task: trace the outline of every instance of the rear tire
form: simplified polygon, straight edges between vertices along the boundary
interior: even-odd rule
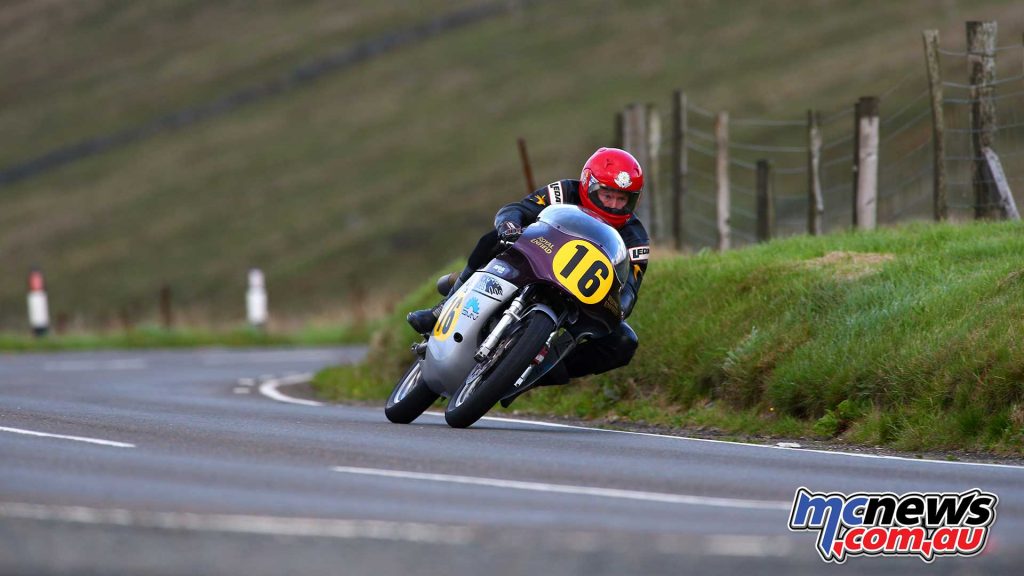
[[[389,421],[400,424],[407,424],[418,418],[440,396],[428,388],[421,378],[421,360],[417,359],[397,382],[387,401],[385,409],[385,414]]]
[[[446,422],[453,428],[464,428],[470,426],[483,416],[508,392],[539,352],[554,329],[554,322],[544,312],[534,311],[518,328],[513,326],[495,347],[492,358],[476,365],[466,380],[450,400],[445,411]]]

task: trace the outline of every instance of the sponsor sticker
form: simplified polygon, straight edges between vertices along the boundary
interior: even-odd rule
[[[498,282],[491,278],[485,278],[483,282],[484,292],[490,295],[499,297],[503,295],[503,288]]]
[[[471,319],[472,320],[478,320],[480,313],[480,307],[479,302],[476,297],[471,297],[467,302],[461,313],[462,315]]]
[[[482,294],[494,300],[500,301],[502,296],[504,295],[504,290],[500,283],[493,278],[485,276],[478,281],[477,282],[473,289],[477,293]]]
[[[796,532],[818,532],[816,549],[823,562],[841,564],[852,556],[874,556],[895,557],[916,556],[929,563],[939,556],[973,556],[983,552],[996,517],[997,495],[976,488],[959,493],[951,492],[909,493],[898,495],[892,493],[866,492],[847,495],[839,492],[818,493],[801,486],[795,493],[788,528]]]
[[[539,237],[531,239],[530,243],[537,246],[547,254],[552,254],[554,247],[553,243],[549,240],[543,237]]]
[[[650,249],[649,244],[645,246],[639,246],[629,249],[630,259],[633,261],[647,261],[649,257],[650,253]]]
[[[561,181],[552,183],[548,187],[548,196],[552,205],[560,204],[564,204],[564,196]]]

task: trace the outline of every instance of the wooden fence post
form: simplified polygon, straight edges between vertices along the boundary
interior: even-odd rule
[[[686,134],[688,121],[687,112],[687,96],[683,91],[675,90],[673,96],[672,147],[672,232],[676,250],[683,250],[685,245],[685,233],[683,221],[683,201],[686,193],[688,170],[688,152],[686,146]]]
[[[877,199],[879,132],[879,99],[875,97],[861,97],[857,107],[857,137],[858,147],[857,154],[856,191],[854,201],[854,216],[855,228],[861,230],[874,230],[877,224]]]
[[[807,115],[808,119],[808,215],[807,226],[808,234],[815,236],[822,234],[822,223],[824,211],[824,204],[821,180],[821,161],[822,139],[820,128],[820,115],[815,111],[809,110]]]
[[[724,111],[717,114],[715,125],[716,149],[717,213],[718,241],[718,250],[723,251],[730,249],[731,240],[730,219],[730,197],[728,135],[729,127],[729,113]]]
[[[975,194],[975,215],[978,219],[999,217],[999,201],[995,190],[988,183],[984,153],[984,148],[993,147],[993,131],[995,124],[995,102],[993,98],[995,75],[995,50],[997,26],[995,22],[983,22],[971,21],[966,23],[967,41],[967,60],[970,82],[972,149],[974,159],[973,174],[973,186]]]
[[[68,313],[62,311],[57,313],[56,318],[55,330],[58,335],[62,335],[67,333],[70,320]]]
[[[948,218],[948,206],[946,190],[945,152],[944,139],[943,91],[939,55],[939,30],[925,30],[923,34],[931,101],[933,132],[933,190],[934,220],[943,221]]]
[[[858,185],[860,162],[859,156],[860,144],[860,133],[859,129],[861,112],[860,113],[861,102],[857,101],[854,105],[853,124],[853,134],[852,173],[852,191],[851,195],[852,217],[852,223],[853,229],[857,229],[858,223],[857,203],[858,195]]]
[[[528,188],[527,195],[532,194],[537,189],[533,178],[532,169],[529,158],[526,145],[524,138],[520,137],[517,141],[520,156],[527,187]]]
[[[174,320],[173,315],[172,292],[170,285],[164,284],[161,288],[159,295],[161,319],[163,328],[170,330],[173,326]]]
[[[652,104],[648,104],[646,108],[648,146],[647,147],[647,160],[641,164],[644,171],[644,194],[651,211],[650,235],[652,240],[664,240],[666,227],[664,220],[664,207],[659,188],[661,136],[661,120],[656,107]]]
[[[994,186],[997,191],[1002,212],[1004,218],[1019,221],[1021,218],[1006,177],[997,154],[990,148],[986,147],[983,152],[986,159],[986,165]]]
[[[628,105],[623,113],[623,149],[631,153],[640,163],[645,172],[646,177],[649,140],[647,136],[648,123],[646,117],[647,107],[641,104],[633,103]],[[651,236],[654,240],[652,217],[654,213],[654,208],[649,195],[639,203],[636,210],[637,217],[652,231]]]
[[[760,243],[768,241],[774,236],[775,218],[772,179],[772,164],[767,160],[757,160],[756,181],[757,205],[757,238]]]

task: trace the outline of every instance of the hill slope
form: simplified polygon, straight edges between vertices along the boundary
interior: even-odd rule
[[[861,94],[878,93],[921,65],[920,29],[936,27],[959,40],[965,18],[995,18],[1010,26],[1023,20],[1021,7],[1009,2],[916,2],[873,4],[833,1],[768,5],[750,0],[731,3],[603,2],[527,3],[522,10],[392,53],[281,96],[0,189],[0,251],[6,273],[0,284],[0,330],[22,329],[24,272],[34,263],[48,271],[52,308],[91,323],[108,321],[126,308],[153,318],[158,287],[167,282],[193,318],[226,320],[239,317],[245,269],[259,265],[267,271],[273,309],[280,315],[302,316],[387,302],[419,282],[440,263],[466,253],[498,207],[524,193],[514,138],[527,137],[538,181],[574,175],[591,149],[611,142],[613,113],[628,101],[665,101],[672,88],[685,87],[696,102],[755,115],[800,117],[806,108],[842,106]],[[299,3],[271,0],[256,3],[163,1],[134,5],[95,0],[75,3],[19,2],[0,7],[0,69],[6,80],[0,91],[0,159],[11,164],[87,136],[118,130],[277,76],[313,57],[474,2],[380,2],[341,7],[323,0]]]

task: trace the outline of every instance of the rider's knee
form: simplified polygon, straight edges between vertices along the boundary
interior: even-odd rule
[[[639,345],[638,338],[636,334],[629,325],[623,322],[617,332],[616,352],[621,361],[620,366],[624,366],[630,363],[637,350]]]

